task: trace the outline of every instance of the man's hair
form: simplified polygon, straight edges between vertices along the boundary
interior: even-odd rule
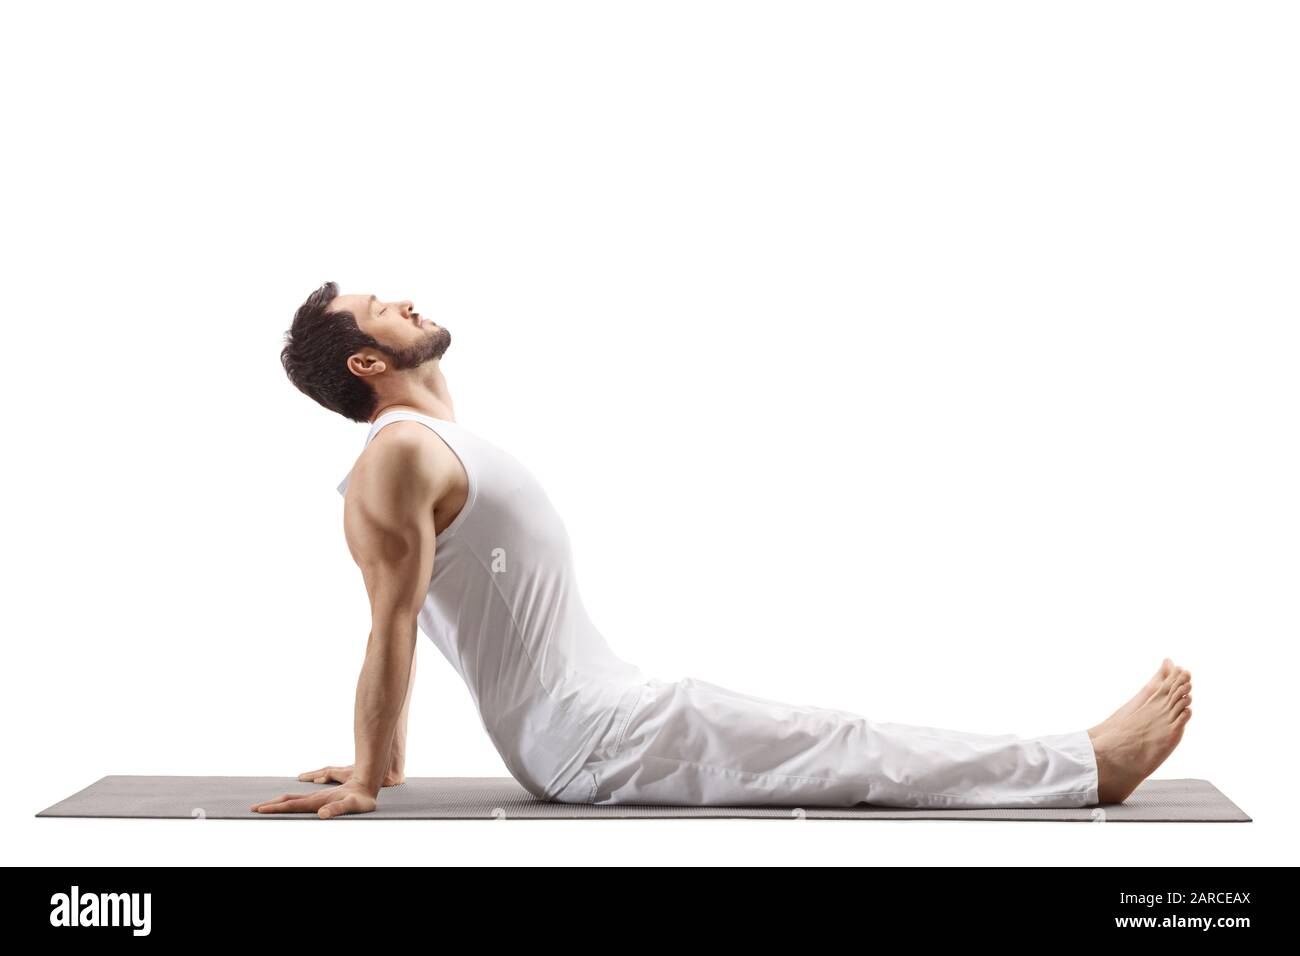
[[[347,310],[329,311],[329,304],[337,296],[338,288],[335,282],[326,282],[308,297],[295,314],[290,328],[285,334],[281,362],[290,380],[298,389],[324,407],[357,422],[367,422],[373,413],[377,398],[371,386],[347,369],[347,359],[357,351],[368,347],[387,351],[373,338],[360,330],[354,314]]]

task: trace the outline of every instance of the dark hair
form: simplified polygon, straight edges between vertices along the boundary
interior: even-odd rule
[[[329,303],[336,297],[338,288],[335,282],[326,282],[308,297],[295,314],[290,328],[285,334],[281,362],[290,380],[298,389],[324,407],[357,422],[367,422],[373,413],[377,398],[372,388],[347,368],[347,358],[364,347],[383,349],[373,338],[360,330],[354,314],[346,310],[328,311]]]

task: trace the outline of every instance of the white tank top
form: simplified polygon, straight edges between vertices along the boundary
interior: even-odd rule
[[[617,746],[620,729],[648,679],[641,669],[619,658],[588,618],[577,591],[567,531],[540,484],[516,459],[459,425],[415,412],[396,410],[383,414],[372,423],[365,445],[385,426],[400,419],[417,421],[433,430],[461,461],[468,477],[468,498],[458,515],[436,538],[434,569],[417,623],[467,683],[483,725],[512,775],[535,796],[546,800],[561,790],[582,768],[587,758]],[[337,486],[345,494],[351,473]]]

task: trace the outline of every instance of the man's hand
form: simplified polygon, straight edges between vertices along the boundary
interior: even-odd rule
[[[253,805],[250,809],[254,812],[265,813],[291,813],[314,812],[322,819],[348,814],[374,812],[377,804],[376,795],[355,785],[343,785],[309,794],[284,794],[278,798]]]
[[[342,783],[347,783],[354,772],[354,765],[346,766],[326,766],[316,770],[300,774],[297,779],[302,782],[310,782],[320,784],[333,782]],[[390,770],[384,775],[382,786],[387,787],[399,785],[404,783],[404,774]]]

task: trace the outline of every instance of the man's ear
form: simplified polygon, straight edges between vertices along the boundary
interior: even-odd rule
[[[363,350],[349,356],[347,364],[349,371],[361,378],[373,377],[385,371],[387,367],[385,358],[379,353],[369,350]]]

